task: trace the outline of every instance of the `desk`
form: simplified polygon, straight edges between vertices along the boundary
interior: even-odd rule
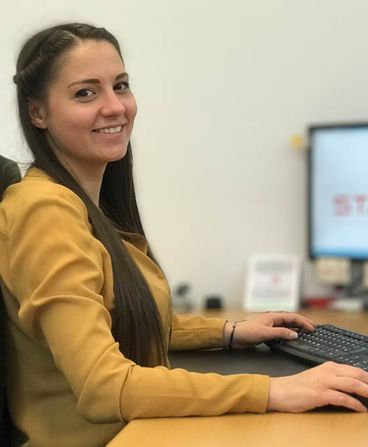
[[[127,446],[142,447],[221,447],[226,446],[245,447],[345,447],[349,445],[356,447],[366,447],[368,443],[368,415],[340,410],[327,410],[322,409],[300,414],[273,413],[259,414],[227,415],[215,417],[168,418],[135,420],[130,422],[106,447],[123,447]],[[267,373],[273,376],[286,375],[301,371],[307,368],[305,364],[278,353],[271,352],[267,347],[261,346],[256,349],[230,352],[226,351],[186,352],[174,353],[170,356],[172,367],[184,367],[190,370],[203,372],[214,371],[226,374],[241,372],[252,373]],[[302,311],[301,313],[311,318],[318,323],[329,323],[368,334],[368,314],[352,313],[332,311]],[[230,319],[241,319],[244,313],[231,311],[220,314]],[[206,315],[219,316],[218,312],[211,312]]]

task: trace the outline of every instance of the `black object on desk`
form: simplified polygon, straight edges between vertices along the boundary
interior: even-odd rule
[[[313,332],[308,332],[300,329],[298,339],[294,340],[272,340],[266,343],[274,350],[278,350],[285,353],[305,360],[315,364],[320,364],[330,360],[336,362],[356,366],[368,371],[368,336],[331,325],[317,325]]]
[[[208,309],[223,309],[223,300],[221,296],[207,296],[205,300],[205,308]]]
[[[251,373],[264,374],[274,376],[282,376],[300,372],[306,369],[305,365],[296,359],[286,357],[276,352],[272,352],[266,345],[261,345],[256,348],[252,348],[243,350],[234,350],[230,351],[221,349],[217,350],[197,351],[180,351],[170,352],[169,358],[172,368],[182,368],[196,372],[216,372],[222,374]]]

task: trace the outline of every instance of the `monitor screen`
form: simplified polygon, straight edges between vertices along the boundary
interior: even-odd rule
[[[364,124],[352,124],[320,126],[310,126],[309,131],[310,150],[309,155],[309,252],[311,258],[320,257],[345,257],[354,260],[368,259],[368,123]]]

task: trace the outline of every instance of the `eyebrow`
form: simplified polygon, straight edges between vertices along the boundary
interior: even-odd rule
[[[93,83],[91,84],[96,84],[100,83],[100,80],[95,78],[88,78],[90,79],[86,79],[74,81],[70,83],[67,87],[69,88],[75,85],[80,84],[88,84]],[[128,77],[128,73],[124,72],[119,74],[118,74],[115,79],[115,81]]]

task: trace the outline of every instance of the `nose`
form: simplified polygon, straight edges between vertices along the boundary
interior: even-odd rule
[[[103,116],[120,115],[124,113],[126,109],[125,104],[124,106],[123,98],[116,95],[117,94],[113,91],[109,92],[104,95],[101,109],[101,113]]]

